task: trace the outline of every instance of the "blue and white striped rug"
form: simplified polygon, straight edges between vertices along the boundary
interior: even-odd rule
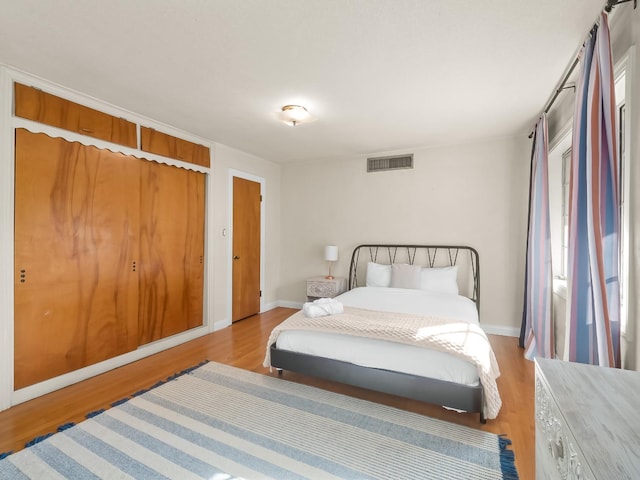
[[[210,362],[43,440],[0,461],[0,479],[75,479],[106,478],[131,479],[206,479],[210,480],[251,479],[484,479],[517,478],[512,452],[506,448],[509,441],[496,435],[284,380]]]

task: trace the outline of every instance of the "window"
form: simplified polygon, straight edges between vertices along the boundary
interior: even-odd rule
[[[565,304],[555,302],[561,299],[567,299],[568,253],[568,220],[570,185],[572,130],[571,115],[572,101],[563,102],[550,115],[556,121],[554,134],[549,143],[549,207],[554,299],[554,316],[556,323],[556,345],[558,357],[565,358],[566,340],[564,333],[566,329]],[[629,236],[632,217],[638,217],[638,213],[630,212],[633,207],[629,201],[630,186],[629,165],[631,152],[630,147],[631,110],[638,103],[634,98],[632,70],[628,70],[629,59],[636,58],[634,46],[617,64],[614,73],[616,104],[616,135],[618,142],[618,169],[620,177],[619,193],[620,231],[620,261],[618,278],[620,289],[620,329],[623,337],[627,337],[640,327],[639,322],[629,311],[633,306],[634,291],[630,290],[631,253]],[[623,368],[638,368],[638,362],[623,350]]]
[[[570,188],[571,156],[571,146],[572,134],[571,129],[567,127],[549,153],[549,192],[553,270],[555,278],[566,279],[568,272],[567,268],[568,260],[568,223]],[[628,186],[628,182],[625,164],[627,163],[625,148],[625,117],[627,113],[625,98],[625,74],[624,69],[620,69],[615,77],[616,99],[616,120],[619,154],[621,245],[621,255],[620,276],[621,300],[624,304],[628,259],[627,248],[628,213],[625,208]]]
[[[562,193],[561,224],[561,259],[560,272],[559,276],[566,279],[567,273],[569,238],[569,207],[570,185],[571,157],[571,147],[562,154],[562,173],[561,177],[562,187],[561,189]]]
[[[616,124],[618,128],[618,142],[620,189],[620,256],[619,277],[621,312],[621,331],[623,335],[626,333],[628,317],[627,308],[629,264],[629,222],[628,199],[629,181],[627,171],[628,158],[626,149],[627,131],[626,82],[626,69],[622,66],[615,77],[616,111]]]
[[[566,128],[559,136],[558,140],[551,147],[549,153],[549,205],[552,266],[554,278],[559,279],[565,279],[567,274],[568,244],[568,223],[571,157],[571,143],[572,139],[571,128]],[[554,281],[554,288],[562,284]]]

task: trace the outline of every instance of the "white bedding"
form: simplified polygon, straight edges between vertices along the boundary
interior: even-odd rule
[[[448,318],[478,324],[478,313],[474,302],[468,298],[460,295],[433,292],[424,290],[383,287],[357,287],[340,295],[335,298],[346,306],[373,310],[415,314]]]
[[[320,332],[288,331],[281,333],[277,340],[277,347],[281,349],[349,362],[357,365],[394,371],[475,386],[479,383],[476,367],[468,362],[449,354],[408,345],[368,338],[347,337],[343,335]],[[465,297],[453,294],[435,293],[422,290],[381,287],[358,287],[335,298],[347,306],[381,311],[418,314],[428,316],[442,317],[478,324],[478,315],[474,302]]]

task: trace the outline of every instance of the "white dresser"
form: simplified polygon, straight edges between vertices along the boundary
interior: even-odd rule
[[[535,412],[536,479],[580,479],[607,480],[640,479],[640,373],[548,359],[536,359]]]

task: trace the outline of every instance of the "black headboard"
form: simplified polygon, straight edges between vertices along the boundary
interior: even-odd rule
[[[372,262],[384,264],[414,264],[426,267],[435,267],[458,266],[458,282],[461,294],[466,296],[475,302],[479,312],[480,304],[480,270],[478,253],[474,248],[467,246],[371,244],[363,244],[354,248],[351,258],[349,274],[349,290],[359,286],[365,286],[366,271],[367,263]]]

